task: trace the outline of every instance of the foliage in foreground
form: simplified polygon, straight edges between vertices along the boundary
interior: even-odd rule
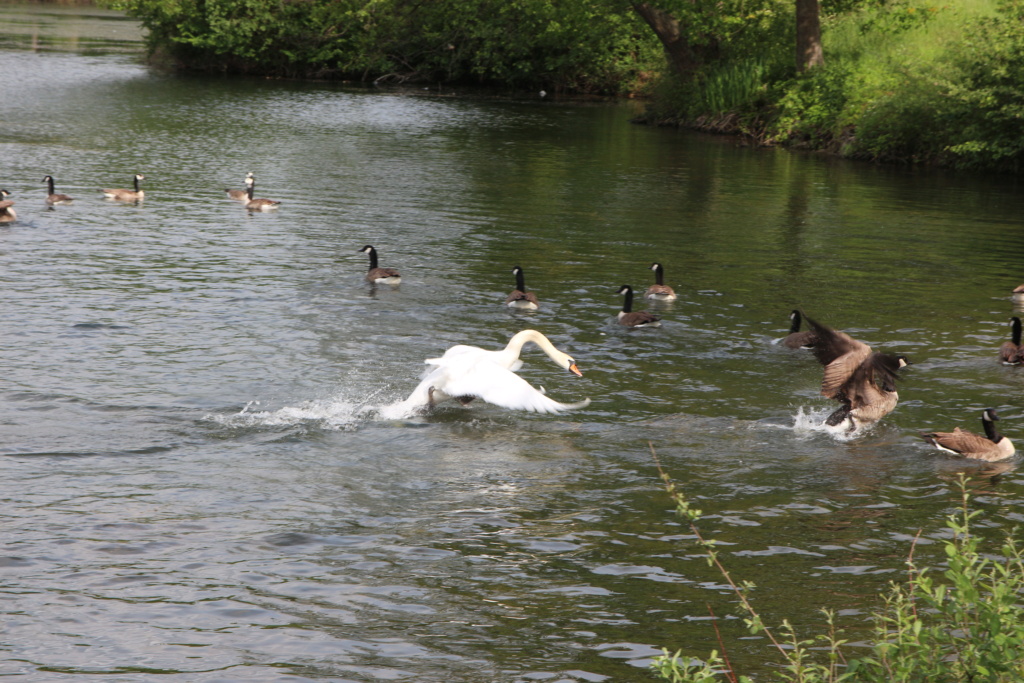
[[[712,565],[719,570],[738,596],[750,632],[767,636],[781,659],[781,669],[772,679],[794,683],[884,683],[921,681],[1011,683],[1024,680],[1024,608],[1020,603],[1024,585],[1024,557],[1008,533],[998,558],[981,554],[978,539],[970,533],[970,523],[981,511],[969,511],[965,477],[960,477],[961,509],[948,517],[946,525],[952,532],[952,539],[944,544],[949,567],[939,575],[908,560],[910,579],[905,583],[893,583],[881,609],[874,613],[874,637],[867,647],[858,646],[858,657],[847,658],[848,645],[834,625],[833,614],[826,612],[828,632],[802,640],[786,620],[776,633],[763,623],[748,598],[752,584],[736,584],[717,556],[714,540],[705,540],[696,528],[702,512],[693,508],[664,472],[662,478],[680,516],[686,519]],[[735,683],[749,683],[753,680],[734,671],[726,658],[714,651],[702,662],[666,652],[651,665],[659,678],[674,683],[712,683],[725,680]]]

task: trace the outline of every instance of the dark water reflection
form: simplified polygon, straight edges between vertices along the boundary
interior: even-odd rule
[[[708,568],[661,490],[649,445],[706,516],[704,528],[737,578],[756,581],[755,602],[769,624],[787,617],[802,629],[820,626],[819,606],[840,610],[844,625],[858,633],[888,582],[899,578],[918,529],[917,560],[941,562],[944,518],[957,507],[956,475],[969,472],[982,534],[995,538],[1021,520],[1021,480],[1015,461],[996,473],[936,455],[915,438],[920,429],[977,426],[980,409],[998,407],[1008,436],[1020,434],[1022,374],[994,362],[1015,310],[1008,294],[1023,278],[1022,196],[1017,181],[854,165],[629,124],[630,106],[367,91],[328,84],[180,78],[152,73],[131,52],[17,51],[4,42],[0,62],[11,97],[0,103],[0,186],[12,191],[20,219],[0,228],[1,339],[0,438],[6,471],[3,671],[40,682],[85,676],[111,681],[180,680],[640,681],[662,645],[702,654],[718,646],[707,618],[710,604],[726,639],[746,635],[721,577]],[[381,420],[376,410],[411,391],[424,359],[465,341],[495,348],[525,326],[540,329],[577,357],[585,378],[564,377],[539,353],[529,352],[523,375],[561,400],[594,399],[589,409],[559,417],[511,413],[480,404],[411,420]],[[816,395],[821,371],[807,355],[774,346],[795,306],[884,349],[910,354],[898,410],[874,430],[844,443],[814,428],[831,407]],[[615,325],[619,285],[647,286],[653,259],[662,262],[681,300],[660,307],[664,328],[630,331]],[[261,194],[283,202],[277,213],[250,215],[222,194],[251,170]],[[502,305],[518,263],[543,303],[536,314],[510,314]],[[367,242],[404,275],[400,288],[368,288],[362,280]],[[100,200],[98,187],[127,186],[134,172],[145,172],[147,199],[137,206]],[[732,640],[730,659],[756,671],[768,655],[765,640]],[[43,203],[45,173],[77,201],[51,210]]]

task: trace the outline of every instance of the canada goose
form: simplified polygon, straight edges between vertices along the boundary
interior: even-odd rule
[[[393,285],[398,285],[401,281],[400,273],[396,269],[378,267],[378,260],[377,253],[374,247],[370,245],[365,245],[358,253],[368,253],[369,257],[369,267],[365,279],[370,282]]]
[[[277,209],[281,202],[262,198],[253,198],[255,184],[254,177],[248,177],[246,180],[247,189],[246,190],[246,208],[250,211],[268,211]]]
[[[800,331],[802,318],[799,310],[793,310],[789,316],[791,321],[790,333],[785,337],[781,339],[780,343],[785,346],[793,349],[812,346],[816,338],[813,330]]]
[[[876,422],[894,410],[898,401],[895,383],[898,378],[898,370],[910,364],[905,356],[873,352],[870,346],[841,332],[820,324],[808,317],[803,316],[816,335],[815,343],[810,347],[815,356],[824,367],[824,374],[821,387],[821,395],[841,402],[842,406],[826,418],[825,425],[837,426],[845,421],[850,421],[848,431],[852,432],[862,425]]]
[[[1011,441],[999,433],[994,423],[999,418],[995,410],[990,408],[982,411],[982,422],[986,437],[956,427],[953,432],[940,432],[926,433],[921,435],[924,440],[938,449],[965,457],[992,462],[1006,459],[1014,455],[1015,449]]]
[[[655,272],[655,284],[650,286],[645,293],[645,298],[650,299],[666,301],[672,301],[677,299],[677,296],[672,288],[664,284],[663,266],[659,263],[653,263],[649,268]]]
[[[45,202],[50,205],[68,204],[72,202],[73,198],[65,194],[61,194],[55,193],[54,180],[51,175],[46,175],[41,181],[48,183],[48,195]]]
[[[137,172],[134,176],[134,190],[122,189],[102,189],[101,191],[105,198],[118,201],[131,202],[135,202],[144,199],[144,191],[140,189],[139,182],[146,177],[142,174]]]
[[[540,347],[556,364],[578,376],[582,376],[573,358],[557,349],[544,335],[535,330],[524,330],[514,335],[504,349],[493,351],[466,345],[457,345],[447,349],[441,357],[426,359],[428,369],[422,380],[406,400],[388,407],[383,411],[384,415],[400,417],[415,412],[422,412],[445,400],[454,399],[466,406],[477,397],[489,403],[513,410],[553,413],[585,407],[590,403],[589,398],[575,404],[565,404],[553,400],[514,373],[524,364],[519,358],[524,344],[533,343]]]
[[[7,223],[16,220],[17,216],[13,208],[15,202],[6,198],[11,194],[5,189],[0,189],[0,223]]]
[[[254,174],[250,172],[245,175],[245,182],[247,189],[243,190],[225,189],[228,198],[238,201],[242,201],[246,202],[249,200],[248,191],[249,181],[254,178]]]
[[[624,294],[624,301],[622,310],[618,314],[618,320],[619,324],[629,327],[659,327],[661,324],[661,318],[646,311],[632,311],[633,289],[627,285],[622,285],[617,293]]]
[[[1000,348],[1000,359],[1004,364],[1011,365],[1017,365],[1024,361],[1024,348],[1021,344],[1022,328],[1020,317],[1015,316],[1011,318],[1011,341],[1007,341],[1002,344]]]
[[[525,288],[523,270],[517,265],[511,270],[516,279],[516,287],[508,296],[505,304],[509,307],[526,310],[537,310],[539,306],[539,300],[533,292],[527,292]]]

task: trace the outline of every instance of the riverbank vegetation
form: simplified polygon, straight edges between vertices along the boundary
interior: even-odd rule
[[[948,566],[941,573],[919,566],[913,558],[913,547],[907,560],[908,580],[892,584],[881,606],[873,612],[874,636],[851,643],[835,623],[835,615],[825,612],[823,632],[803,639],[786,620],[776,630],[763,623],[751,600],[752,584],[735,580],[720,560],[713,539],[704,539],[696,525],[702,516],[663,471],[662,478],[679,515],[688,523],[695,539],[732,589],[750,632],[765,638],[779,659],[771,679],[786,683],[908,683],[921,681],[1011,683],[1024,680],[1024,608],[1019,601],[1024,589],[1024,556],[1009,532],[997,555],[982,553],[980,539],[971,532],[971,524],[982,512],[970,510],[966,479],[960,477],[960,510],[947,518],[948,539],[943,543]],[[651,665],[658,678],[674,683],[750,683],[755,680],[736,671],[730,662],[725,642],[722,654],[714,650],[704,661],[668,651]]]
[[[780,33],[778,42],[761,47],[752,42],[736,46],[727,57],[704,63],[691,78],[667,80],[650,114],[652,120],[747,134],[759,141],[823,150],[849,157],[896,162],[915,162],[964,168],[1021,171],[1024,149],[1024,3],[1019,0],[948,0],[941,4],[927,0],[890,0],[886,2],[856,2],[825,8],[822,24],[823,64],[798,72],[794,62],[793,39]]]
[[[664,0],[649,2],[617,0],[143,0],[109,0],[145,24],[151,49],[183,68],[288,77],[338,78],[367,82],[481,85],[568,94],[653,95],[647,121],[746,135],[758,142],[822,150],[852,158],[1017,172],[1024,168],[1024,0],[826,0],[819,6],[817,0]]]
[[[360,82],[498,86],[555,92],[621,94],[641,89],[661,62],[660,46],[626,4],[615,9],[605,0],[430,0],[115,0],[112,5],[141,20],[148,32],[149,49],[166,57],[183,69],[289,77],[346,79]]]

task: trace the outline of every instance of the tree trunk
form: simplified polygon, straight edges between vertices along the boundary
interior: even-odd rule
[[[681,32],[678,20],[668,13],[652,6],[645,2],[632,2],[633,10],[645,20],[655,33],[663,45],[670,63],[682,77],[686,78],[692,75],[701,64],[686,38]]]
[[[796,0],[796,59],[798,71],[803,71],[810,68],[823,65],[824,61],[822,46],[818,0]]]

